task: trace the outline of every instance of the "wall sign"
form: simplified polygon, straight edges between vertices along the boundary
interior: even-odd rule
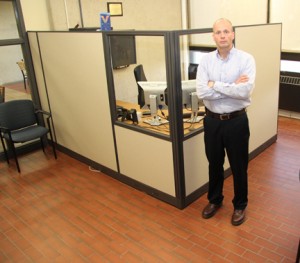
[[[108,12],[109,12],[111,16],[123,16],[123,14],[122,3],[120,2],[108,2],[107,5]]]

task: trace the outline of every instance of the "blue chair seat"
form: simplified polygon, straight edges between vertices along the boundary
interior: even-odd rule
[[[37,125],[33,125],[35,126],[32,126],[18,130],[12,131],[11,134],[12,141],[15,143],[22,143],[37,139],[47,134],[49,131],[48,129],[42,126]],[[9,140],[9,136],[7,133],[2,136],[6,139]]]

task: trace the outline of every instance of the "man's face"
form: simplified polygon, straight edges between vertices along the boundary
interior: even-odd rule
[[[231,24],[229,22],[225,20],[221,20],[214,25],[213,32],[213,38],[219,50],[220,49],[231,49],[233,40],[234,38],[234,32],[233,32]]]

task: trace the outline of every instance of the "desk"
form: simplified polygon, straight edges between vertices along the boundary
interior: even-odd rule
[[[141,127],[150,130],[164,134],[170,135],[169,123],[162,124],[158,126],[152,126],[149,124],[144,122],[145,120],[152,119],[150,115],[142,116],[141,121],[137,122],[139,123],[134,123],[130,120],[125,120],[122,122],[129,124]],[[196,130],[202,129],[203,125],[203,119],[199,122],[193,123],[183,122],[184,132],[185,136],[186,135]],[[140,109],[139,105],[132,103],[121,101],[117,101],[117,106],[120,106],[128,110],[133,109],[134,109],[138,112],[142,113],[148,110],[144,109]],[[164,110],[158,110],[157,112],[157,116],[163,119],[169,118],[168,117],[168,110],[166,109]],[[183,113],[189,113],[189,111],[185,109],[184,108]],[[199,109],[204,111],[204,106]],[[120,119],[119,117],[119,121],[121,121]],[[185,119],[183,120],[187,120],[189,119]]]

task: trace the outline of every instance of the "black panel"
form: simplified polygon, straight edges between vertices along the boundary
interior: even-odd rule
[[[300,73],[288,72],[281,72],[281,77],[280,75],[281,81],[280,80],[279,98],[279,109],[297,112],[300,112]]]

